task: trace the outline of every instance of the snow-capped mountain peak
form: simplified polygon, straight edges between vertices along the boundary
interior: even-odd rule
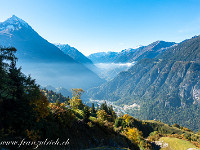
[[[28,26],[28,23],[27,23],[23,20],[14,15],[12,17],[8,18],[5,22],[12,24],[20,23],[21,25]]]
[[[19,30],[23,27],[27,27],[25,28],[31,27],[27,24],[29,23],[27,23],[23,20],[14,15],[13,16],[9,18],[5,21],[0,23],[0,32],[8,33],[10,31]]]

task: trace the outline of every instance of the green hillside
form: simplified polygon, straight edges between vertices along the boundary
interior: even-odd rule
[[[158,141],[161,141],[163,143],[167,143],[167,147],[164,147],[160,149],[163,150],[188,150],[190,148],[195,148],[192,150],[200,150],[200,149],[199,149],[188,141],[180,140],[182,139],[172,138],[167,137],[163,137]]]

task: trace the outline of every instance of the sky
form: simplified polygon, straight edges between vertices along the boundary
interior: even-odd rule
[[[25,21],[37,32],[45,39],[52,43],[68,44],[76,48],[84,54],[88,55],[96,52],[119,51],[130,48],[134,48],[140,45],[147,45],[155,41],[160,40],[178,42],[176,43],[200,34],[200,0],[0,0],[0,23],[13,15],[15,15]]]

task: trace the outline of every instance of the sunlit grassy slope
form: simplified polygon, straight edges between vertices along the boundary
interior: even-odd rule
[[[161,132],[165,132],[165,134],[176,134],[180,135],[185,133],[197,136],[198,137],[200,137],[200,135],[194,133],[189,131],[185,131],[180,129],[176,127],[171,126],[162,122],[151,120],[143,120],[143,122],[148,123],[154,128],[154,130],[162,128],[164,130]]]
[[[161,148],[161,150],[188,150],[190,148],[194,148],[194,150],[200,150],[200,149],[199,149],[191,143],[188,141],[183,140],[175,138],[165,137],[163,137],[159,140],[162,141],[164,142],[162,143],[168,143],[168,147],[164,148]]]

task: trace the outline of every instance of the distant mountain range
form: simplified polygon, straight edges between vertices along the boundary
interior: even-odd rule
[[[200,127],[200,54],[200,36],[196,36],[188,40],[186,40],[176,45],[166,49],[160,54],[156,53],[157,56],[154,58],[144,57],[127,71],[122,72],[114,79],[96,88],[94,88],[88,91],[88,95],[94,99],[110,100],[121,106],[136,104],[137,107],[132,108],[128,112],[132,114],[132,115],[141,119],[155,119],[170,123],[177,123],[188,127],[197,131]],[[134,57],[134,60],[138,60],[142,57]],[[164,43],[169,46],[175,43]],[[153,45],[157,45],[161,42],[157,42]],[[148,56],[147,54],[142,56]]]
[[[177,45],[173,42],[157,41],[145,46],[141,46],[135,49],[131,49],[131,48],[123,50],[120,52],[101,52],[92,54],[87,57],[92,60],[97,67],[99,68],[99,71],[96,71],[99,76],[109,81],[110,80],[111,80],[115,77],[122,71],[127,71],[135,62],[145,58],[155,58],[157,55],[163,53],[167,48]]]
[[[75,48],[70,46],[71,45],[65,44],[55,44],[55,46],[56,46],[62,51],[66,54],[73,58],[76,61],[84,65],[91,70],[97,73],[98,72],[98,68],[96,68],[96,67],[90,59],[88,58]]]
[[[97,53],[94,53],[88,56],[88,58],[94,62],[95,63],[110,63],[114,62],[116,57],[117,57],[118,53],[119,52],[101,52]]]
[[[55,44],[55,46],[56,46],[62,51],[66,54],[73,58],[74,60],[80,63],[85,64],[93,64],[91,60],[89,59],[79,51],[75,48],[70,46],[71,45],[65,44]]]
[[[123,50],[120,52],[105,52],[95,53],[88,56],[88,58],[92,60],[95,63],[125,63],[129,62],[130,63],[134,61],[138,61],[145,58],[154,58],[159,54],[163,52],[168,48],[176,44],[173,42],[157,41],[153,43],[152,43],[147,46],[142,46],[136,49],[127,49]]]
[[[58,48],[43,38],[35,31],[26,22],[19,18],[13,15],[13,16],[0,24],[0,46],[14,46],[17,50],[16,56],[19,58],[19,63],[22,67],[22,71],[27,74],[31,74],[32,77],[37,79],[38,83],[45,86],[50,84],[55,87],[59,87],[61,86],[67,88],[82,88],[86,89],[100,84],[104,81],[97,76],[94,72],[90,70],[78,61],[74,59],[65,53],[64,53]]]

